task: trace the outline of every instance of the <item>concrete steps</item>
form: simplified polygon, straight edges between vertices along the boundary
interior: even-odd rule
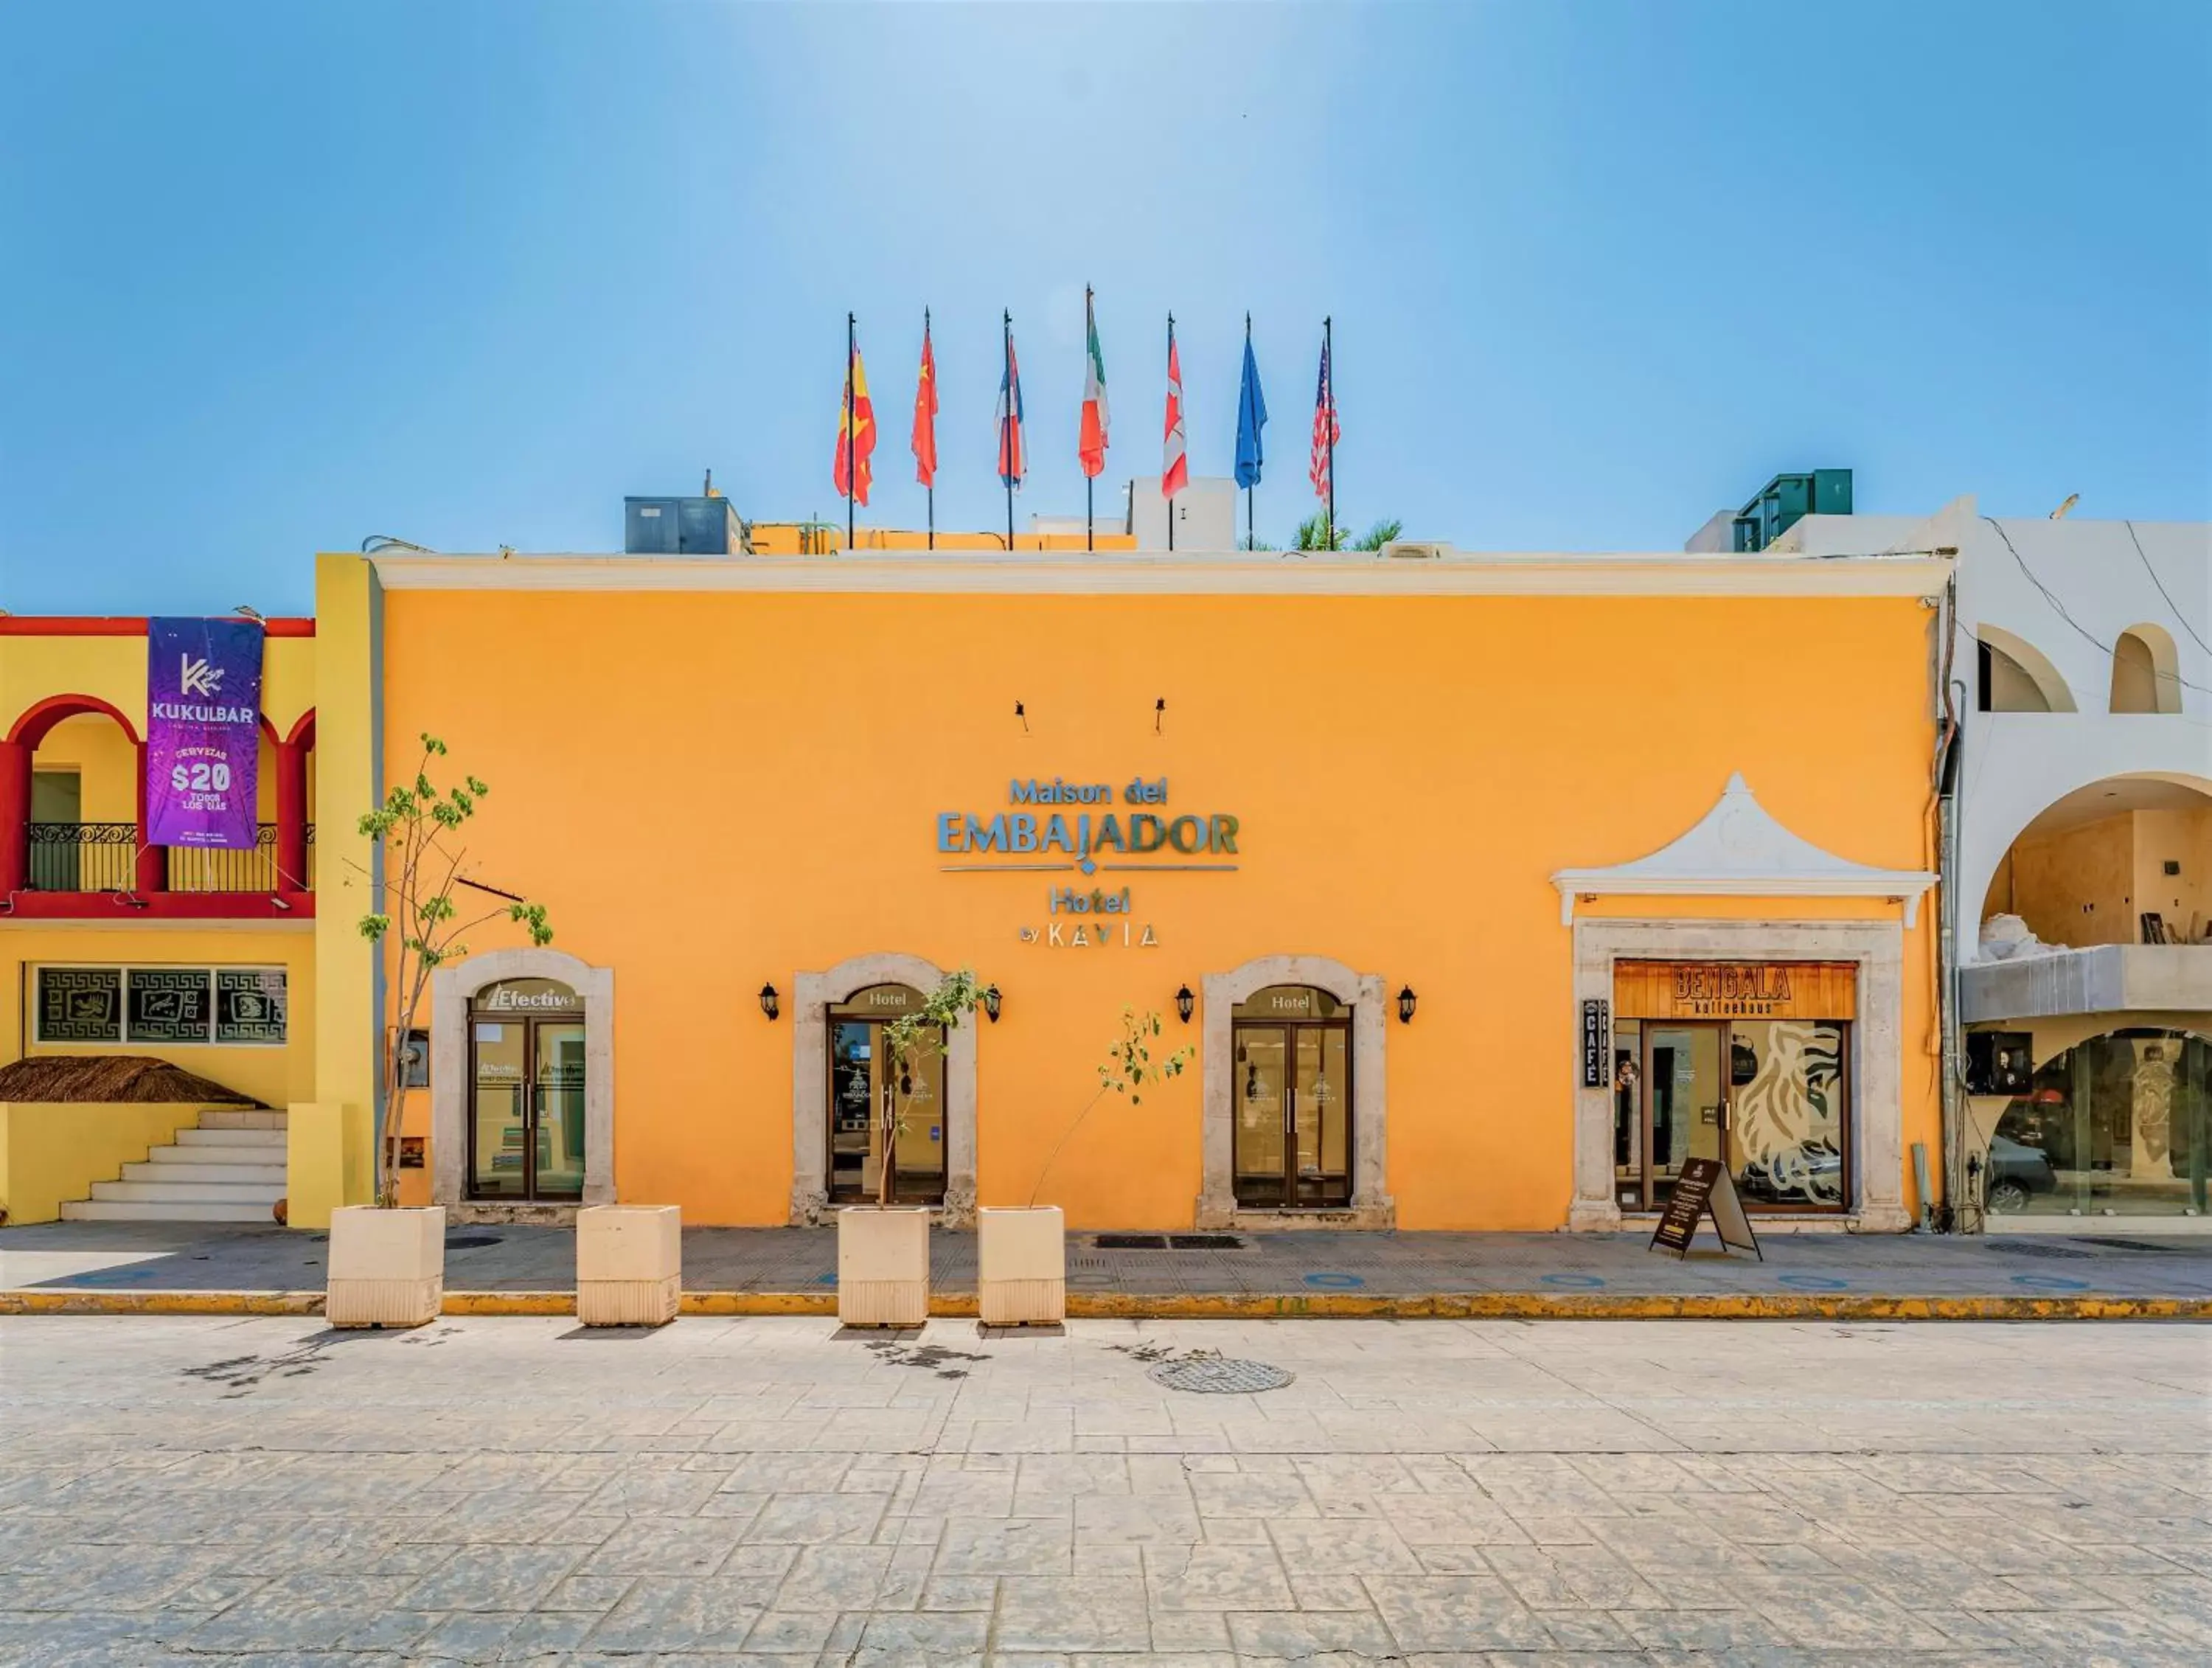
[[[278,1111],[212,1109],[202,1112],[196,1126],[177,1130],[174,1143],[152,1148],[144,1161],[124,1164],[120,1180],[93,1183],[90,1200],[63,1202],[60,1214],[64,1221],[178,1221],[268,1222],[273,1220],[273,1207],[286,1191],[286,1114]]]

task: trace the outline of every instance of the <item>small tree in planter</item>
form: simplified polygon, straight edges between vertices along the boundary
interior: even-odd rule
[[[363,915],[358,924],[362,935],[380,945],[389,934],[398,938],[397,1008],[386,1039],[383,1093],[377,1110],[375,1135],[375,1200],[386,1209],[398,1206],[401,1114],[406,1073],[405,1040],[416,1027],[434,971],[445,963],[468,954],[465,934],[501,917],[525,926],[532,946],[544,947],[554,938],[544,905],[459,875],[466,849],[454,843],[489,789],[481,779],[465,774],[461,786],[440,789],[428,775],[433,760],[447,756],[447,745],[426,732],[420,737],[423,752],[411,782],[392,787],[382,807],[361,817],[357,831],[384,851],[383,912]],[[457,887],[503,900],[466,919],[454,896]]]
[[[1152,1051],[1164,1029],[1158,1014],[1123,1007],[1119,1034],[1097,1071],[1100,1087],[1069,1124],[1039,1172],[1028,1204],[1018,1208],[983,1208],[978,1216],[978,1305],[984,1325],[1059,1324],[1066,1315],[1066,1214],[1059,1206],[1039,1207],[1036,1202],[1044,1179],[1075,1130],[1104,1096],[1117,1093],[1139,1105],[1146,1089],[1182,1074],[1193,1053],[1187,1046],[1155,1061]]]
[[[1109,1093],[1124,1096],[1132,1106],[1141,1104],[1144,1092],[1182,1074],[1194,1056],[1195,1050],[1188,1044],[1155,1062],[1152,1046],[1164,1033],[1162,1016],[1153,1010],[1141,1014],[1125,1005],[1121,1014],[1120,1033],[1109,1045],[1107,1058],[1096,1068],[1101,1087],[1065,1130],[1040,1171],[1029,1202],[1033,1207],[1043,1181],[1076,1129]]]
[[[897,1140],[905,1129],[908,1085],[915,1059],[925,1043],[936,1047],[938,1032],[956,1028],[984,1002],[984,990],[972,969],[965,966],[945,977],[927,995],[921,1007],[884,1026],[885,1087],[877,1108],[880,1147],[878,1204],[885,1208],[893,1203]]]

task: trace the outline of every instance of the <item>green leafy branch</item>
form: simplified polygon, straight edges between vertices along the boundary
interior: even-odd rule
[[[381,806],[359,818],[356,831],[385,855],[380,910],[360,916],[357,930],[372,943],[392,942],[398,949],[396,1019],[386,1040],[384,1093],[376,1111],[376,1202],[387,1208],[397,1205],[399,1131],[407,1063],[404,1044],[414,1030],[434,970],[469,953],[465,934],[500,918],[523,927],[533,947],[551,943],[553,934],[544,905],[464,876],[459,872],[467,850],[457,840],[490,788],[474,775],[463,775],[460,786],[441,788],[429,776],[433,762],[447,755],[446,743],[425,732],[420,738],[423,752],[410,782],[392,786]],[[456,887],[499,898],[499,904],[468,916],[454,898]]]

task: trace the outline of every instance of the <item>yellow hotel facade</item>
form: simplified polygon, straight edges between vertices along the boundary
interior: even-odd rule
[[[1936,661],[1949,563],[1939,556],[1491,555],[1402,545],[1379,555],[864,550],[822,556],[321,556],[313,621],[273,622],[265,660],[263,867],[217,884],[118,835],[124,868],[94,886],[89,845],[57,859],[53,828],[130,825],[146,703],[144,622],[0,620],[0,820],[9,1058],[153,1055],[283,1111],[283,1197],[299,1228],[369,1194],[373,1109],[393,1021],[380,954],[356,928],[374,903],[372,855],[354,826],[434,733],[491,791],[468,832],[467,873],[545,904],[556,937],[541,950],[499,922],[434,978],[407,1106],[404,1199],[489,1216],[559,1215],[581,1201],[677,1203],[694,1225],[810,1222],[881,1180],[963,1222],[977,1203],[1056,1202],[1083,1228],[1611,1229],[1650,1220],[1689,1157],[1719,1158],[1765,1227],[1902,1231],[1923,1205],[1914,1148],[1941,1172],[1933,795]],[[281,971],[282,1035],[181,1040],[70,1029],[60,993],[140,969]],[[39,1137],[14,1107],[1,1183],[15,1221],[54,1215],[121,1171],[148,1132],[85,1115]],[[882,1026],[962,966],[993,999],[894,1082],[883,1080]],[[1189,1069],[1131,1105],[1097,1081],[1126,1008],[1156,1014]],[[885,1097],[906,1116],[891,1154],[873,1132]]]

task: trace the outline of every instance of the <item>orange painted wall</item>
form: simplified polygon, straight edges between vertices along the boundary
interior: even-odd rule
[[[899,951],[975,969],[1005,990],[1005,1018],[979,1036],[981,1201],[1024,1202],[1046,1154],[1088,1101],[1123,1004],[1162,1010],[1176,1040],[1171,993],[1263,953],[1316,952],[1420,992],[1414,1024],[1389,1023],[1389,1186],[1407,1228],[1552,1228],[1565,1219],[1577,1022],[1553,869],[1631,860],[1674,837],[1711,807],[1733,770],[1790,829],[1858,862],[1926,867],[1928,619],[1915,599],[1104,597],[396,592],[386,602],[387,770],[411,770],[416,734],[431,728],[493,789],[470,834],[474,873],[548,904],[560,947],[616,971],[617,1179],[625,1200],[679,1202],[691,1222],[781,1222],[790,1190],[793,1024],[763,1020],[755,993],[864,952]],[[1018,941],[1018,928],[1046,925],[1046,876],[940,873],[935,814],[1003,811],[1014,777],[1123,782],[1167,776],[1170,811],[1239,817],[1241,872],[1131,877],[1136,926],[1153,926],[1160,948],[1055,949]],[[1187,1225],[1200,1182],[1196,1070],[1134,1108],[1106,1101],[1073,1137],[1041,1192],[1080,1226]],[[1905,1142],[1937,1140],[1927,910],[1906,944]],[[1729,900],[1601,913],[1895,918],[1894,905]]]

